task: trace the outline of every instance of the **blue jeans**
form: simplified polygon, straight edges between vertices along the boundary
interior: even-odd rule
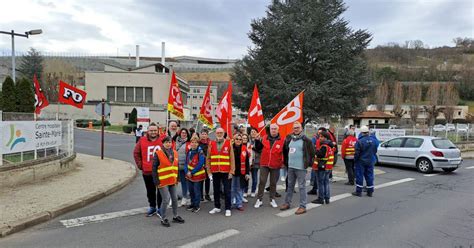
[[[280,175],[281,177],[285,177],[286,179],[287,175],[287,169],[286,168],[282,168],[281,170],[280,168]]]
[[[195,182],[189,181],[187,182],[189,189],[189,191],[191,199],[191,206],[196,208],[200,206],[201,194],[201,190],[202,182]]]
[[[252,168],[250,172],[251,174],[252,185],[251,188],[251,193],[255,193],[257,188],[258,182],[258,172],[259,168]],[[243,191],[244,193],[248,193],[248,186],[246,186]]]
[[[243,193],[242,189],[240,185],[240,176],[233,176],[232,180],[231,193],[231,198],[232,200],[235,199],[235,205],[237,208],[242,207],[243,197]]]
[[[366,165],[368,164],[362,164],[358,162],[355,163],[356,184],[356,191],[357,193],[361,193],[364,185],[363,181],[365,177],[367,188],[367,193],[372,193],[374,190],[374,165],[372,164]]]
[[[288,188],[286,192],[285,203],[291,205],[292,197],[296,182],[298,182],[299,191],[300,195],[300,202],[299,207],[304,208],[306,208],[307,199],[306,184],[306,170],[298,170],[300,169],[289,168],[288,171]]]
[[[319,199],[330,199],[330,191],[329,180],[330,170],[318,170],[317,172],[319,193],[318,196]]]
[[[311,170],[311,179],[310,179],[313,186],[312,189],[312,191],[316,191],[318,190],[318,186],[317,171],[313,170]]]
[[[186,176],[185,171],[183,170],[179,170],[179,178],[181,185],[182,193],[182,197],[184,198],[188,198],[188,188],[187,183],[188,181],[185,176]]]

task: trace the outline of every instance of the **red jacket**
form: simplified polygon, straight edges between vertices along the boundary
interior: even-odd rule
[[[355,150],[355,145],[357,141],[357,138],[353,136],[347,136],[344,140],[341,148],[342,152],[341,157],[344,159],[347,155],[348,159],[352,159],[354,158]]]
[[[260,159],[260,166],[267,167],[274,169],[278,169],[282,168],[284,163],[283,158],[283,149],[284,141],[285,140],[280,137],[273,143],[273,146],[270,146],[270,141],[268,140],[268,136],[264,136],[262,140],[263,147]]]
[[[151,141],[148,137],[148,134],[142,137],[141,137],[139,141],[136,145],[133,152],[134,159],[138,169],[142,171],[143,175],[151,175],[152,173],[153,155],[162,145],[161,139],[157,138],[155,141]]]

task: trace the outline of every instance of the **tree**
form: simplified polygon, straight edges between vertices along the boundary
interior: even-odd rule
[[[459,95],[454,83],[446,83],[444,87],[444,94],[442,100],[442,102],[444,106],[443,112],[447,123],[452,123],[454,116],[455,109],[453,108],[458,104],[459,100]]]
[[[37,78],[41,79],[42,78],[43,70],[43,58],[40,52],[34,49],[35,48],[30,48],[30,49],[27,53],[27,54],[22,57],[21,62],[18,68],[18,69],[23,77],[27,78],[28,80],[32,80],[34,75],[36,74]]]
[[[15,88],[16,94],[18,101],[18,103],[16,111],[18,112],[33,113],[35,109],[34,105],[35,103],[35,95],[34,91],[33,84],[31,81],[26,78],[22,78],[17,84]]]
[[[254,83],[258,84],[261,100],[266,118],[271,117],[279,111],[302,90],[306,90],[304,109],[305,119],[317,119],[321,117],[340,116],[347,116],[363,109],[361,102],[366,95],[369,83],[366,63],[362,54],[372,38],[366,30],[352,30],[342,16],[346,8],[342,0],[326,1],[302,0],[291,1],[274,1],[268,8],[266,17],[252,21],[249,36],[254,45],[246,56],[235,65],[231,78],[238,84],[234,93],[234,105],[243,110],[248,110]]]
[[[392,97],[393,109],[391,112],[395,117],[395,124],[399,126],[401,122],[401,118],[406,114],[406,112],[402,107],[403,102],[404,104],[404,92],[403,85],[401,82],[397,82],[394,86]]]
[[[422,99],[422,86],[419,84],[410,84],[409,86],[409,90],[408,97],[410,104],[410,119],[413,125],[416,125],[418,118],[418,116],[421,110],[420,106],[419,106]]]
[[[440,102],[440,84],[437,82],[431,84],[428,90],[427,96],[429,103],[430,104],[424,107],[424,108],[427,114],[427,124],[430,126],[434,125],[436,119],[441,111],[438,107],[438,106]]]
[[[380,111],[385,111],[385,106],[387,103],[387,102],[389,95],[388,88],[388,84],[386,83],[381,83],[377,86],[376,90],[376,94],[375,98],[377,106],[377,110]]]
[[[134,107],[130,114],[128,121],[128,124],[135,124],[136,126],[137,122],[137,109],[135,108]]]
[[[43,90],[47,98],[51,101],[56,101],[58,98],[58,84],[59,80],[64,81],[74,86],[75,86],[77,82],[84,78],[84,72],[80,70],[70,63],[63,59],[55,58],[50,58],[44,61],[44,79],[40,82]]]
[[[15,85],[11,77],[8,76],[3,83],[2,88],[2,104],[1,109],[5,112],[16,112],[17,110],[17,100],[15,88]]]

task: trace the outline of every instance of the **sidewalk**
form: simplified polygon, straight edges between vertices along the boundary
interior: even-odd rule
[[[465,152],[461,152],[461,155],[463,159],[474,159],[474,151],[463,151]]]
[[[67,212],[84,206],[113,193],[124,187],[132,181],[136,175],[136,167],[129,163],[117,160],[105,158],[102,160],[98,157],[82,154],[78,154],[75,160],[76,168],[67,173],[52,177],[38,183],[30,184],[14,188],[0,188],[0,238],[12,233],[17,232],[29,227],[49,220]]]

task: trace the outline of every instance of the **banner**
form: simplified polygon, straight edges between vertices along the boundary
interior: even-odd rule
[[[0,122],[0,133],[1,149],[3,154],[18,153],[16,152],[31,151],[37,149],[41,149],[60,146],[62,142],[62,126],[61,121],[7,121],[3,122]]]
[[[169,93],[168,104],[167,108],[169,112],[176,116],[181,120],[184,120],[184,116],[183,105],[182,95],[177,81],[175,72],[173,70],[170,86]]]
[[[58,101],[61,103],[67,104],[82,109],[85,102],[87,93],[86,92],[72,86],[60,80],[60,89],[58,97]]]
[[[142,125],[143,129],[141,130],[146,131],[147,131],[150,123],[150,112],[148,107],[136,107],[137,113],[137,127],[141,125]]]
[[[257,85],[254,86],[253,94],[250,106],[248,113],[248,124],[252,127],[256,128],[261,135],[266,135],[264,118],[261,104],[257,87]]]
[[[228,88],[226,92],[225,92],[216,109],[216,114],[219,121],[220,125],[228,135],[229,138],[232,138],[232,82],[229,82]]]
[[[210,93],[211,82],[210,80],[204,97],[200,111],[199,117],[199,121],[200,121],[207,126],[212,129],[213,127],[212,110],[212,106],[211,102]]]
[[[35,112],[36,114],[40,114],[41,110],[49,105],[49,103],[41,88],[36,76],[36,74],[35,74],[33,79],[35,91]]]
[[[275,115],[271,121],[271,124],[277,124],[279,127],[279,132],[281,137],[283,138],[287,135],[292,133],[293,125],[294,122],[299,121],[301,124],[303,121],[303,107],[304,91],[300,92],[291,102],[276,115]]]

